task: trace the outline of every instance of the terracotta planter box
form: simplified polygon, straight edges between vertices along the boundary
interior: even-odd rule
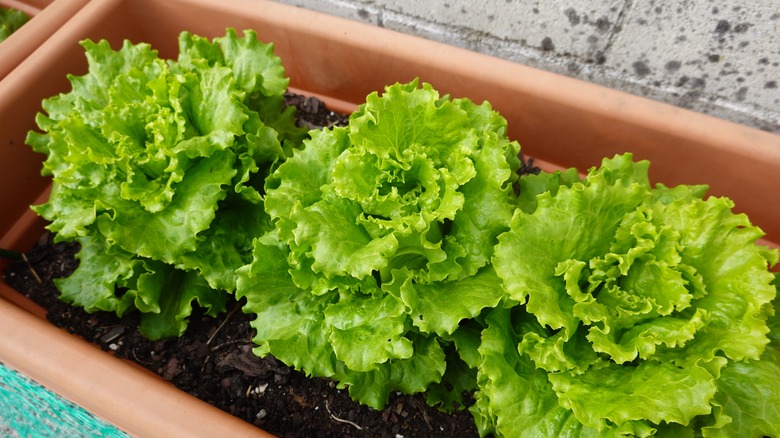
[[[0,247],[27,250],[39,236],[44,224],[27,207],[46,198],[49,181],[39,177],[41,158],[24,145],[26,133],[35,127],[34,117],[43,99],[68,89],[66,73],[85,74],[86,62],[78,40],[107,38],[117,48],[123,39],[150,43],[164,57],[176,57],[177,37],[184,29],[209,38],[223,35],[227,27],[256,30],[261,40],[273,42],[296,91],[321,97],[335,110],[349,111],[368,94],[389,84],[419,78],[445,93],[478,101],[489,100],[508,121],[511,136],[522,144],[524,153],[548,169],[575,166],[583,170],[616,153],[632,151],[637,159],[651,159],[652,180],[668,184],[707,183],[713,195],[727,195],[735,201],[737,210],[748,213],[754,223],[765,229],[770,244],[780,243],[780,205],[777,201],[777,189],[780,185],[780,137],[768,133],[460,49],[329,16],[261,0],[103,0],[89,2],[0,82],[0,237]],[[247,436],[263,432],[191,397],[145,371],[117,359],[52,326],[33,313],[11,303],[27,304],[4,283],[0,285],[0,360],[132,434],[142,436]]]
[[[80,9],[89,0],[0,0],[0,7],[17,9],[31,18],[19,29],[0,44],[0,79],[3,78],[48,39],[51,35]]]

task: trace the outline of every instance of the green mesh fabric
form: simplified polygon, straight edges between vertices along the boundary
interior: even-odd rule
[[[90,437],[127,438],[128,435],[108,423],[50,391],[23,375],[6,367],[0,362],[0,437],[6,438],[49,437]]]

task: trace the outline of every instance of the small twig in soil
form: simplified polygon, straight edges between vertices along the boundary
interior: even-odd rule
[[[147,365],[153,365],[153,362],[150,362],[142,360],[139,358],[138,357],[135,350],[137,349],[133,348],[131,351],[134,358],[137,362]]]
[[[215,331],[209,338],[206,342],[206,345],[210,345],[213,340],[215,337],[225,325],[229,320],[231,317],[240,307],[241,306],[237,305],[225,316],[225,318],[221,324],[219,325]]]
[[[44,283],[33,267],[30,263],[26,255],[27,254],[22,253],[21,256],[24,261],[29,269],[31,273],[36,280],[39,285]]]
[[[422,414],[423,419],[430,431],[433,431],[433,428],[431,424],[424,404],[419,400],[415,398],[416,399],[413,399],[420,410]]]
[[[325,406],[328,413],[331,417],[335,421],[351,425],[359,430],[363,430],[363,428],[357,424],[349,420],[344,419],[337,417],[331,412],[329,408],[328,402],[326,399],[325,404]]]
[[[238,344],[251,344],[251,341],[244,340],[240,339],[235,339],[237,340],[233,340],[222,343],[211,348],[210,351],[213,352],[217,351],[223,348]]]

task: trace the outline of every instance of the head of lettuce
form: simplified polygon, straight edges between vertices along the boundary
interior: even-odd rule
[[[446,368],[444,339],[453,334],[461,320],[476,316],[483,308],[495,306],[504,294],[489,262],[499,233],[506,231],[516,202],[512,184],[517,178],[519,144],[506,139],[506,121],[486,103],[479,105],[467,100],[441,96],[430,85],[413,82],[385,87],[384,94],[372,93],[350,118],[348,126],[310,132],[312,138],[266,180],[265,208],[275,223],[275,230],[256,240],[253,263],[239,270],[237,295],[248,298],[245,311],[257,313],[257,354],[269,354],[312,375],[332,377],[348,387],[353,398],[375,407],[383,406],[391,391],[420,392],[441,380]]]
[[[777,263],[778,253],[755,243],[764,234],[742,214],[733,214],[731,200],[715,197],[703,198],[704,186],[650,186],[646,161],[634,162],[628,153],[606,160],[581,180],[575,171],[526,177],[520,183],[524,201],[512,219],[510,231],[500,236],[494,259],[495,268],[511,299],[524,305],[510,310],[498,309],[488,316],[482,338],[478,401],[473,410],[484,432],[495,430],[508,437],[528,433],[544,436],[647,436],[653,434],[679,436],[776,436],[780,430],[780,365],[777,360],[780,346],[768,336],[773,319],[774,275],[767,269]]]

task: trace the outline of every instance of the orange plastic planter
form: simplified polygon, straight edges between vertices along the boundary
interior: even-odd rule
[[[479,54],[406,35],[289,6],[261,0],[98,0],[89,2],[0,82],[0,221],[0,247],[26,250],[39,237],[43,224],[27,207],[47,197],[48,181],[39,176],[42,158],[23,145],[27,131],[34,128],[41,100],[68,89],[66,73],[85,74],[87,66],[79,40],[107,38],[118,49],[123,39],[149,43],[165,57],[176,57],[177,35],[185,30],[207,37],[223,36],[226,28],[255,29],[262,40],[273,42],[297,91],[322,97],[333,109],[349,111],[368,94],[394,82],[405,82],[417,77],[445,93],[478,101],[487,100],[508,120],[511,136],[522,144],[524,152],[549,168],[575,166],[583,170],[599,163],[603,157],[629,151],[638,159],[651,159],[651,179],[671,185],[682,183],[709,183],[712,195],[727,195],[735,201],[737,210],[746,213],[767,232],[767,243],[780,244],[780,136]],[[5,283],[0,284],[0,334],[0,360],[127,431],[140,436],[245,436],[263,432],[195,399],[154,377],[57,329],[11,303],[16,295]]]
[[[8,38],[0,44],[0,80],[4,77],[46,40],[66,21],[80,9],[89,0],[0,0],[0,7],[7,8],[13,8],[23,12],[30,17],[30,20]]]

